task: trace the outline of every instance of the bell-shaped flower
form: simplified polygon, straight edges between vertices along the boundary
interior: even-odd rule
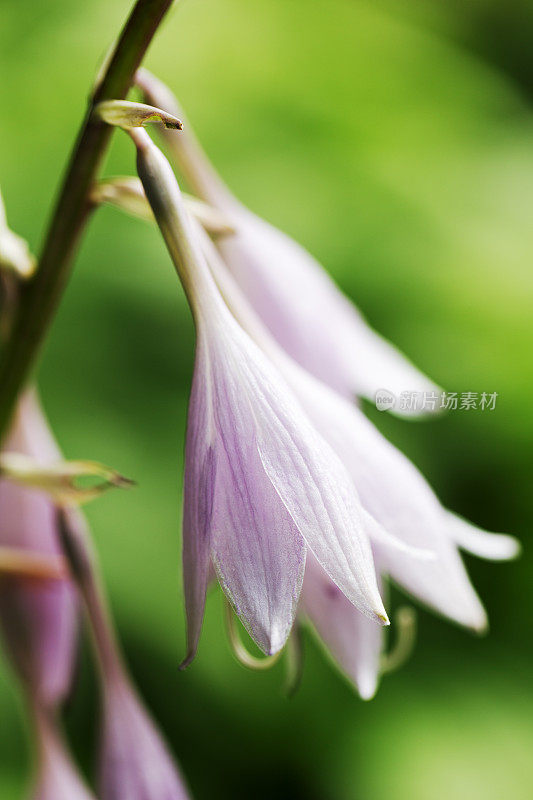
[[[34,788],[31,794],[31,800],[95,800],[94,795],[89,791],[74,765],[53,719],[42,710],[35,710],[35,728],[37,739],[38,773]]]
[[[69,511],[61,511],[58,516],[61,540],[70,566],[71,573],[85,605],[97,658],[102,690],[102,718],[99,751],[98,797],[103,800],[187,800],[188,794],[178,768],[171,756],[164,740],[136,692],[122,658],[97,571],[96,560],[91,547],[88,531],[74,519]]]
[[[517,541],[509,536],[484,532],[444,509],[419,471],[404,455],[386,440],[358,408],[297,365],[274,341],[253,311],[227,270],[209,239],[200,234],[204,254],[226,301],[240,323],[269,356],[292,389],[316,428],[332,447],[350,474],[364,509],[366,526],[381,571],[389,575],[407,592],[438,612],[477,631],[486,627],[486,614],[469,580],[457,548],[462,548],[485,558],[503,560],[515,557],[519,548]],[[306,574],[302,601],[317,621],[315,625],[336,652],[336,657],[352,675],[357,683],[364,682],[359,676],[363,651],[369,654],[366,664],[370,675],[375,670],[377,637],[361,633],[365,643],[353,636],[352,665],[344,648],[348,640],[343,621],[354,630],[361,621],[341,602],[318,565],[312,561]],[[328,618],[339,622],[327,627]],[[424,550],[433,557],[423,557]]]
[[[214,565],[220,584],[253,638],[266,654],[274,653],[284,646],[293,622],[308,548],[350,601],[375,622],[388,622],[379,594],[370,545],[358,499],[351,479],[338,457],[316,430],[276,369],[234,319],[221,298],[202,253],[192,220],[188,215],[169,164],[143,130],[131,134],[138,148],[138,170],[147,196],[185,288],[192,309],[197,331],[197,350],[190,404],[186,449],[184,515],[184,575],[189,634],[188,661],[195,654],[202,621],[210,564]]]
[[[70,687],[77,640],[77,605],[74,591],[69,581],[43,577],[32,580],[17,575],[15,568],[10,576],[5,570],[0,576],[0,620],[7,648],[16,669],[30,694],[45,707],[54,706],[63,700]],[[43,493],[2,479],[0,483],[0,547],[27,552],[29,558],[43,556],[57,557],[61,552],[57,529],[54,503]],[[4,450],[28,456],[40,464],[45,465],[58,459],[59,453],[34,394],[28,391],[20,400],[11,429],[4,445]]]
[[[351,400],[357,393],[374,401],[377,390],[386,389],[398,397],[402,391],[422,393],[436,391],[437,387],[414,367],[397,349],[374,331],[366,322],[360,313],[334,283],[322,266],[302,247],[289,237],[242,206],[223,183],[194,137],[191,126],[187,122],[184,132],[178,137],[166,136],[169,147],[187,182],[199,197],[225,213],[236,231],[236,235],[220,239],[218,245],[226,263],[248,300],[277,341],[300,365]],[[177,102],[167,87],[143,69],[137,73],[137,82],[149,101],[175,114],[179,114]],[[413,414],[417,411],[397,408],[400,413]]]

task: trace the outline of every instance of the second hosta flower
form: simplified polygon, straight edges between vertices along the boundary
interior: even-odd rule
[[[213,564],[222,587],[252,636],[266,654],[282,649],[292,626],[304,572],[307,550],[311,551],[329,577],[355,606],[376,624],[388,622],[378,588],[365,520],[351,479],[336,454],[314,428],[278,372],[231,315],[217,291],[182,200],[171,167],[143,131],[133,133],[138,149],[138,168],[145,190],[186,290],[197,327],[197,356],[190,404],[186,456],[184,533],[184,577],[189,630],[189,660],[194,655],[199,637],[209,573]]]
[[[55,580],[34,582],[13,577],[5,577],[0,584],[0,619],[7,646],[18,673],[35,699],[45,706],[55,706],[63,700],[69,690],[77,640],[77,605],[74,591],[69,581]],[[7,480],[0,480],[0,545],[18,548],[36,555],[55,556],[61,552],[58,538],[55,507],[47,495],[33,489],[17,485]],[[4,452],[13,452],[30,457],[43,466],[59,460],[60,455],[34,394],[28,392],[20,400],[11,430],[5,443]]]

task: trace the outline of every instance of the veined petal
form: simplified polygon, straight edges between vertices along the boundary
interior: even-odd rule
[[[358,611],[331,580],[313,557],[309,554],[302,591],[300,606],[302,612],[311,622],[327,651],[342,671],[356,687],[362,699],[372,699],[377,689],[380,666],[380,658],[383,645],[383,629]]]
[[[206,591],[210,578],[211,560],[211,531],[213,512],[216,460],[214,445],[214,435],[210,410],[208,363],[203,338],[199,337],[197,344],[196,361],[189,405],[185,462],[184,511],[183,524],[183,571],[185,602],[187,618],[187,655],[181,667],[187,666],[196,654],[204,615]]]
[[[500,561],[511,560],[518,556],[521,548],[518,540],[514,537],[506,534],[496,533],[490,533],[476,526],[459,516],[450,512],[446,512],[449,533],[453,541],[462,549],[476,556],[489,560]]]
[[[225,386],[226,391],[218,410],[239,408],[240,421],[235,420],[235,410],[229,411],[228,426],[243,445],[256,447],[264,470],[298,530],[325,570],[351,601],[370,617],[383,623],[387,618],[378,590],[370,545],[360,517],[361,512],[354,486],[341,462],[329,446],[317,433],[281,378],[256,346],[231,317],[225,329],[226,335],[217,337],[218,357],[213,359],[213,380],[215,385]],[[245,420],[247,427],[235,428]],[[251,448],[247,454],[253,464]]]
[[[273,655],[284,646],[293,624],[304,571],[306,550],[304,540],[280,501],[262,466],[254,443],[227,437],[223,432],[223,448],[218,452],[216,488],[213,527],[212,556],[220,583],[251,636],[266,655]]]

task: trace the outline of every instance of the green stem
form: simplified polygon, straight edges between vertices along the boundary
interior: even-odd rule
[[[163,17],[171,5],[173,0],[137,0],[93,96],[70,160],[41,254],[38,269],[34,277],[23,289],[16,318],[8,342],[2,351],[0,365],[0,441],[5,433],[19,393],[26,381],[60,300],[70,274],[73,255],[89,215],[90,209],[89,193],[105,154],[112,132],[111,127],[93,117],[92,110],[96,103],[106,99],[124,99],[131,85],[134,75]]]

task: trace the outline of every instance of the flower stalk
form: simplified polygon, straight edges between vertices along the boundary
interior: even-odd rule
[[[172,4],[172,0],[138,0],[125,26],[93,95],[68,167],[41,253],[37,272],[21,293],[20,303],[8,341],[0,356],[0,441],[5,433],[18,396],[25,383],[60,300],[70,274],[73,255],[87,221],[92,206],[89,199],[91,190],[111,138],[112,128],[93,114],[94,107],[102,101],[125,98],[137,69],[160,23]]]

